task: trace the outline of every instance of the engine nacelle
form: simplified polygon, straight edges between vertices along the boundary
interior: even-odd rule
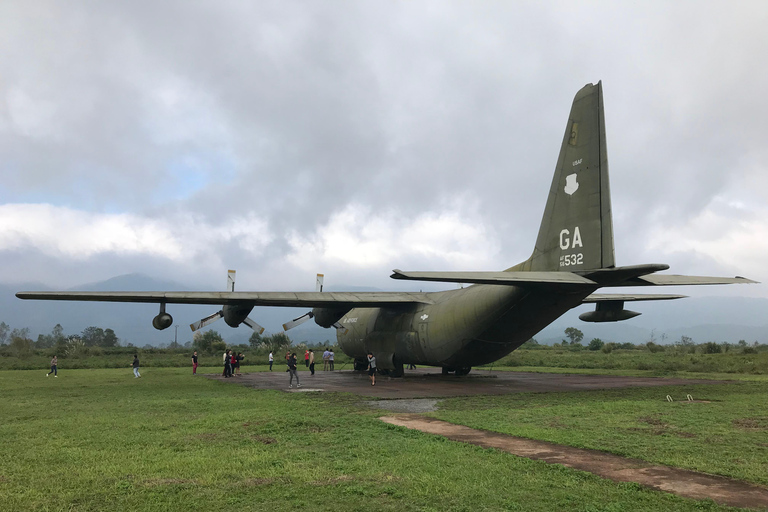
[[[173,319],[171,315],[163,312],[159,314],[153,318],[152,323],[153,327],[158,330],[163,330],[169,327],[173,324]]]
[[[589,322],[614,322],[626,320],[640,315],[640,313],[623,309],[624,301],[606,301],[597,303],[595,311],[583,313],[579,317],[582,321]]]
[[[342,318],[349,310],[349,308],[313,308],[312,312],[316,323],[323,328],[328,328],[332,326]]]
[[[254,306],[225,305],[223,308],[223,317],[227,325],[234,328],[238,327],[248,316],[252,310]]]

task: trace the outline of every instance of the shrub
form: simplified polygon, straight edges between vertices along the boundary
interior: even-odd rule
[[[665,348],[663,345],[659,345],[651,341],[649,341],[646,345],[647,349],[652,353],[664,352]]]

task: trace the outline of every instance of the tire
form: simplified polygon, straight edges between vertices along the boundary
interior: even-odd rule
[[[404,368],[403,364],[397,364],[396,362],[395,368],[394,370],[390,370],[389,374],[391,377],[398,378],[402,378],[404,375]]]

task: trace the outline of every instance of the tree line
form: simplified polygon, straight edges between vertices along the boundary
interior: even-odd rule
[[[19,356],[29,355],[34,349],[54,349],[62,355],[75,351],[82,347],[99,347],[106,348],[120,346],[120,341],[114,330],[110,328],[104,329],[100,327],[92,326],[85,328],[80,334],[66,335],[61,324],[56,324],[50,334],[40,334],[35,342],[29,336],[30,328],[12,328],[6,322],[0,322],[0,346],[8,346],[11,352]]]
[[[751,344],[742,339],[737,343],[721,342],[708,342],[696,344],[691,337],[683,335],[680,339],[670,344],[657,344],[655,334],[652,330],[649,342],[638,345],[627,342],[622,343],[612,342],[605,342],[599,338],[594,338],[586,345],[581,344],[584,338],[583,332],[574,327],[569,327],[564,330],[565,337],[560,344],[556,343],[552,347],[568,348],[570,350],[579,350],[600,351],[604,353],[610,353],[615,350],[647,350],[653,353],[664,352],[713,354],[735,352],[746,354],[754,354],[765,347],[756,341]],[[521,349],[528,349],[545,348],[532,338],[522,345]],[[661,335],[662,341],[666,340],[666,335]]]

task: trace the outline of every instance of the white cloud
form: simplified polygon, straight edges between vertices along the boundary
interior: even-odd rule
[[[58,257],[80,261],[107,255],[126,256],[146,256],[178,262],[187,262],[202,254],[210,253],[210,248],[234,241],[246,254],[258,255],[273,238],[265,221],[250,215],[227,220],[218,225],[206,222],[194,216],[185,215],[157,218],[149,218],[134,214],[95,213],[44,204],[0,204],[0,252],[22,250],[39,252],[47,256]]]
[[[308,239],[303,239],[295,232],[287,236],[291,251],[288,260],[298,268],[306,270],[340,265],[359,269],[372,268],[414,261],[429,261],[431,267],[451,269],[486,269],[491,265],[499,250],[494,233],[483,225],[481,218],[472,206],[467,206],[461,199],[456,199],[454,208],[445,206],[436,212],[427,212],[414,216],[403,215],[392,210],[379,212],[360,204],[349,204],[341,211],[335,214]]]

